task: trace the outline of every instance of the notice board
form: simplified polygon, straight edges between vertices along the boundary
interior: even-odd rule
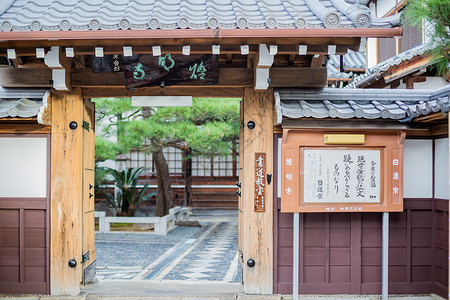
[[[281,150],[281,212],[368,212],[403,211],[403,144],[405,132],[398,130],[357,132],[365,137],[361,144],[345,144],[345,140],[340,144],[324,144],[325,136],[333,135],[333,132],[317,130],[284,129]],[[340,136],[347,134],[351,138],[352,132],[339,132]]]

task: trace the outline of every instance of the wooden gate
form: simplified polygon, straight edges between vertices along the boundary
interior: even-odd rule
[[[49,290],[49,200],[50,194],[49,190],[50,140],[48,134],[23,134],[19,135],[9,134],[0,135],[0,164],[1,168],[0,179],[0,294],[13,294],[20,293],[47,294]]]
[[[82,228],[82,253],[83,275],[83,283],[85,284],[89,282],[94,278],[96,273],[95,252],[95,236],[94,213],[94,181],[95,159],[95,111],[94,104],[89,100],[84,100],[83,131],[83,188],[82,211],[83,215]]]

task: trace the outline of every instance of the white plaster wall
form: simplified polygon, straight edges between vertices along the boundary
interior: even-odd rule
[[[376,65],[377,63],[377,48],[378,50],[377,43],[377,39],[375,38],[369,38],[367,39],[366,52],[366,60],[367,68],[370,68]]]
[[[282,138],[278,138],[278,151],[277,164],[278,168],[277,173],[277,197],[281,197],[281,150]]]
[[[435,198],[445,199],[449,199],[449,138],[439,139],[435,140]]]
[[[445,79],[441,77],[426,77],[426,81],[424,82],[418,82],[414,83],[414,89],[435,90],[442,87],[446,85],[447,83]],[[406,85],[402,80],[397,88],[398,89],[406,89]]]
[[[0,197],[46,197],[47,193],[47,138],[0,138]]]
[[[426,77],[426,81],[424,82],[420,82],[414,83],[414,88],[417,89],[425,89],[434,90],[442,87],[448,84],[444,78],[442,77]]]
[[[403,198],[431,198],[432,196],[432,140],[414,140],[406,139],[404,145],[404,158],[403,165],[404,189]]]
[[[380,0],[382,1],[378,1],[376,5],[376,16],[378,17],[382,17],[390,10],[396,5],[396,0]]]

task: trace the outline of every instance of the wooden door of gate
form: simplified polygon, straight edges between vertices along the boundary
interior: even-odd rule
[[[94,188],[95,152],[95,112],[94,105],[90,100],[86,99],[84,101],[83,124],[83,177],[82,181],[83,186],[82,211],[83,216],[82,225],[82,253],[83,275],[83,283],[85,284],[89,282],[94,278],[96,273],[95,252],[95,236],[94,213]]]
[[[20,293],[45,294],[49,293],[49,201],[50,193],[49,189],[50,181],[49,177],[50,163],[50,134],[0,134],[0,164],[1,168],[0,179],[0,294],[15,294]]]

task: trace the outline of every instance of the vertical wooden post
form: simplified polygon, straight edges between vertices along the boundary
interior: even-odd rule
[[[382,221],[382,300],[388,300],[388,288],[389,280],[388,276],[389,264],[389,212],[383,212]]]
[[[80,291],[80,285],[82,278],[81,248],[82,240],[82,175],[83,127],[83,102],[80,89],[73,89],[71,93],[53,91],[51,99],[52,105],[51,150],[51,212],[50,264],[50,294],[55,295],[78,295]],[[73,268],[69,267],[69,261],[72,259],[76,260],[77,265]],[[71,129],[69,124],[73,121],[77,123],[77,129]]]
[[[266,153],[266,179],[268,174],[273,175],[273,111],[274,101],[273,90],[270,88],[264,91],[256,91],[251,88],[245,88],[243,108],[243,119],[244,123],[243,134],[243,156],[240,161],[240,167],[244,168],[241,192],[241,198],[243,215],[242,222],[242,238],[241,242],[243,257],[243,270],[244,292],[251,294],[271,294],[273,290],[273,189],[274,181],[266,185],[265,212],[255,212],[255,153]],[[247,124],[250,120],[255,123],[255,129],[248,129]],[[248,267],[247,262],[250,258],[255,261],[255,267]]]
[[[293,213],[293,300],[298,300],[299,290],[299,236],[299,230],[300,224],[299,213]]]

